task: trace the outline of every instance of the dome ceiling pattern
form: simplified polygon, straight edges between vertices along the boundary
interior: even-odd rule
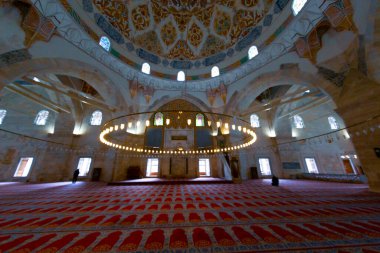
[[[265,16],[271,8],[273,0],[241,0],[237,1],[227,0],[161,0],[139,1],[124,1],[92,0],[93,4],[112,26],[136,47],[142,48],[150,52],[167,59],[186,60],[195,60],[207,57],[234,46],[238,41],[249,33]]]

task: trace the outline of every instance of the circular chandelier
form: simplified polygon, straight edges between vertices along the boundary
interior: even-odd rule
[[[125,115],[110,120],[103,125],[99,137],[100,142],[108,146],[121,151],[144,154],[165,155],[208,155],[231,152],[246,148],[252,145],[258,139],[249,122],[239,118],[224,114],[214,113],[212,112],[171,110],[169,111],[164,111],[144,112]],[[172,130],[196,129],[208,129],[211,135],[217,137],[212,143],[219,142],[217,145],[209,145],[208,147],[176,148],[164,148],[162,142],[160,147],[154,147],[140,143],[132,143],[136,138],[141,137],[146,133],[149,128],[160,128]],[[227,146],[224,143],[220,145],[220,139],[228,135],[230,136]]]

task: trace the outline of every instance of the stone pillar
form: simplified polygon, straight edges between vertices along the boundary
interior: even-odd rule
[[[351,69],[345,79],[341,93],[336,102],[337,106],[336,111],[344,120],[349,132],[358,156],[362,164],[364,172],[368,178],[370,190],[374,192],[380,192],[380,158],[377,157],[374,151],[374,147],[380,147],[380,131],[377,127],[380,122],[380,84],[372,80],[357,70]],[[372,126],[376,126],[372,130],[368,131]]]

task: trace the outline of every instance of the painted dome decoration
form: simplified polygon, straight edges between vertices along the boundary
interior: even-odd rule
[[[93,0],[93,4],[112,26],[118,30],[124,37],[131,41],[134,45],[155,54],[168,59],[187,60],[194,60],[207,57],[229,48],[234,45],[264,18],[272,5],[273,0],[241,0],[237,1],[225,0],[161,0],[139,1],[123,1]]]
[[[134,0],[117,1],[103,0],[83,0],[75,3],[62,0],[63,5],[76,22],[94,39],[98,42],[101,36],[106,35],[111,41],[110,54],[140,72],[143,63],[149,63],[151,67],[150,76],[171,80],[176,80],[178,71],[182,70],[186,71],[186,80],[199,80],[211,78],[210,70],[213,66],[218,65],[220,69],[220,76],[237,68],[251,60],[248,56],[248,49],[255,44],[260,51],[273,42],[283,29],[293,18],[290,11],[282,12],[291,0],[144,0],[140,1]],[[81,3],[84,12],[76,12],[74,7]]]

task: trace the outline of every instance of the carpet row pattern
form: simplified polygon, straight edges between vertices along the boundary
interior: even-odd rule
[[[238,184],[202,185],[123,186],[107,186],[101,183],[79,183],[75,185],[67,183],[36,184],[8,183],[0,183],[0,252],[282,252],[380,252],[380,195],[369,192],[366,186],[320,182],[282,180],[280,187],[271,187],[269,181],[256,180]]]

